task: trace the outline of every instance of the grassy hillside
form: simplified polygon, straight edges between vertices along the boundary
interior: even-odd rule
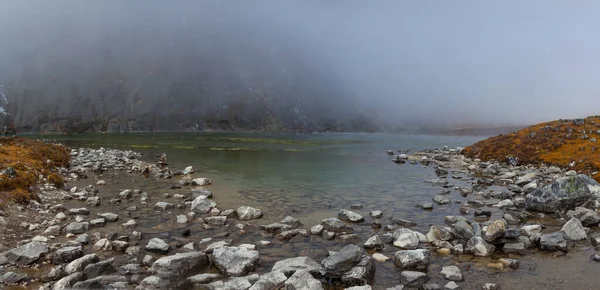
[[[466,148],[463,153],[466,157],[479,158],[486,161],[491,160],[505,161],[510,156],[518,158],[519,164],[542,164],[555,165],[563,167],[569,167],[582,173],[591,174],[594,179],[600,181],[600,174],[596,172],[600,170],[600,124],[600,116],[592,116],[584,119],[560,120],[534,125],[509,134],[500,135],[481,141]]]

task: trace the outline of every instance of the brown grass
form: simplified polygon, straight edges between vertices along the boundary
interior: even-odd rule
[[[2,172],[9,167],[14,169],[16,173],[14,177],[10,177],[0,173],[0,186],[1,199],[0,204],[4,204],[11,201],[20,202],[25,202],[36,198],[34,187],[38,179],[38,174],[47,175],[49,182],[59,187],[64,185],[64,181],[62,177],[55,172],[57,167],[65,167],[69,165],[70,161],[70,153],[68,148],[64,146],[49,144],[39,141],[16,137],[0,138],[0,172]]]
[[[571,168],[581,173],[590,174],[600,170],[600,131],[600,116],[593,116],[583,119],[583,125],[573,120],[560,120],[534,125],[510,134],[501,135],[484,140],[465,148],[463,154],[468,157],[481,159],[485,161],[494,160],[502,162],[509,156],[513,156],[519,159],[520,164],[531,164],[538,165],[543,164],[567,167],[574,161],[575,165]],[[592,176],[595,180],[600,181],[600,173]],[[599,142],[593,142],[591,138],[595,138]]]

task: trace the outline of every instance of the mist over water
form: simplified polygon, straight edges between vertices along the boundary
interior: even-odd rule
[[[9,101],[6,107],[18,125],[38,129],[46,129],[56,123],[82,130],[130,129],[134,130],[232,128],[276,130],[283,128],[300,131],[367,131],[392,130],[396,128],[519,125],[561,118],[570,118],[596,114],[600,104],[598,74],[600,44],[594,30],[600,23],[594,12],[600,5],[594,2],[526,1],[479,2],[455,1],[72,1],[15,1],[3,1],[0,18],[0,82]]]

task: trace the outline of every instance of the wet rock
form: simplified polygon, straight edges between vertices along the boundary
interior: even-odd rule
[[[499,285],[492,283],[486,283],[482,285],[482,290],[499,290],[501,289]]]
[[[311,234],[316,235],[321,235],[324,229],[324,226],[322,225],[316,225],[312,227],[311,226],[310,232]]]
[[[429,277],[425,273],[413,271],[402,271],[400,275],[400,280],[402,284],[408,287],[419,287],[426,283],[429,279]]]
[[[360,236],[359,236],[356,234],[341,234],[343,235],[338,235],[338,236],[340,240],[341,241],[345,243],[356,243],[361,240]]]
[[[289,279],[285,281],[284,286],[285,284],[285,290],[320,290],[324,289],[321,283],[310,274],[309,272],[300,270],[302,271],[296,271]]]
[[[323,219],[321,223],[325,230],[333,232],[337,232],[352,231],[352,229],[346,224],[342,221],[336,218],[329,218],[327,219]]]
[[[75,234],[79,234],[83,233],[88,230],[89,226],[89,223],[85,222],[70,222],[64,229],[64,231],[67,233]]]
[[[308,237],[308,231],[307,231],[304,229],[294,229],[296,230],[291,230],[282,232],[276,236],[277,239],[282,240],[289,240],[299,235],[303,236]]]
[[[82,281],[75,283],[73,286],[74,289],[120,289],[114,286],[117,285],[124,285],[125,288],[129,281],[126,277],[120,276],[114,275],[116,276],[103,276],[95,277]]]
[[[29,265],[35,262],[44,255],[49,252],[49,247],[45,243],[35,242],[28,243],[3,253],[0,256],[0,260],[5,260],[7,263],[18,266],[24,266]]]
[[[600,224],[600,213],[596,212],[596,211],[581,207],[578,207],[574,209],[576,210],[571,210],[567,212],[567,217],[571,219],[576,218],[580,220],[583,226],[588,227],[594,227]]]
[[[173,208],[173,204],[166,202],[157,202],[154,207],[155,209],[165,211]]]
[[[185,253],[179,253],[174,255],[163,257],[155,261],[149,269],[148,272],[156,276],[166,278],[172,280],[179,280],[187,277],[191,274],[205,267],[209,266],[210,261],[207,255],[203,252],[189,252]]]
[[[122,241],[118,241],[118,240],[116,241],[112,241],[111,243],[111,247],[115,252],[122,253],[126,252],[126,249],[127,251],[129,246],[128,242]]]
[[[86,199],[86,204],[89,206],[95,207],[100,205],[101,202],[100,197],[96,196],[92,197],[90,197]]]
[[[186,215],[177,215],[176,218],[176,223],[179,224],[187,224],[189,221]]]
[[[587,238],[587,235],[585,229],[579,220],[575,218],[573,218],[570,220],[562,227],[561,232],[563,232],[565,238],[571,241],[578,241],[583,240]]]
[[[514,204],[512,200],[508,199],[501,201],[493,206],[497,208],[509,208],[514,207]]]
[[[112,246],[110,240],[105,238],[99,240],[92,246],[92,250],[95,251],[108,251],[112,250]]]
[[[415,249],[418,247],[420,240],[419,235],[412,231],[407,229],[399,229],[394,232],[393,237],[394,235],[394,240],[393,245],[399,248],[408,250]]]
[[[86,266],[99,262],[99,257],[95,254],[89,254],[74,260],[65,266],[64,269],[65,273],[68,275],[72,274],[76,272],[80,272],[84,270]]]
[[[514,254],[525,255],[527,254],[527,250],[525,245],[523,243],[519,242],[515,243],[506,243],[503,248],[502,251],[507,254]]]
[[[274,233],[275,232],[284,231],[292,229],[292,226],[290,225],[285,224],[281,223],[273,223],[263,226],[262,225],[263,230]]]
[[[208,178],[196,178],[191,181],[192,185],[200,186],[204,186],[209,185],[212,183],[212,180]]]
[[[212,259],[218,269],[224,274],[232,276],[239,276],[247,274],[250,271],[259,263],[259,252],[233,247],[220,247],[213,250]]]
[[[472,226],[465,221],[458,221],[452,225],[452,230],[454,235],[464,240],[469,240],[474,237],[474,231]]]
[[[442,287],[435,283],[427,283],[422,286],[422,290],[441,290],[442,288]]]
[[[105,226],[106,222],[107,221],[103,218],[97,218],[99,219],[94,219],[89,221],[90,226],[97,227],[101,227]]]
[[[119,216],[117,214],[113,213],[102,213],[97,215],[103,218],[108,222],[115,222],[117,221]]]
[[[331,240],[335,239],[336,233],[334,232],[327,231],[323,231],[322,236],[327,240]]]
[[[291,258],[283,260],[276,262],[272,269],[272,272],[278,271],[282,271],[286,276],[291,276],[297,271],[307,271],[313,275],[319,275],[320,264],[315,261],[309,257],[301,256],[299,257]]]
[[[124,190],[119,193],[119,197],[122,199],[131,199],[133,196],[133,191],[129,189],[125,189],[127,190]]]
[[[218,274],[208,273],[204,273],[206,274],[200,274],[186,278],[190,285],[191,284],[206,284],[222,279],[222,275]]]
[[[444,241],[448,241],[452,240],[454,236],[450,230],[446,228],[438,226],[431,226],[429,231],[426,236],[428,242],[433,242],[439,240]]]
[[[146,271],[138,264],[129,264],[119,267],[118,272],[121,275],[134,275],[143,273]]]
[[[285,275],[280,271],[273,271],[266,274],[260,276],[259,280],[254,283],[249,289],[252,290],[279,289],[282,287],[287,279],[286,275]]]
[[[448,280],[455,281],[463,281],[463,275],[460,269],[456,266],[444,266],[439,274],[443,277]]]
[[[203,196],[207,199],[211,198],[213,197],[213,193],[210,191],[206,189],[200,188],[196,188],[191,190],[191,197],[194,199],[199,198],[197,197]]]
[[[262,212],[258,209],[247,206],[242,206],[237,209],[236,212],[239,220],[247,220],[258,219],[262,217]]]
[[[290,216],[287,216],[279,222],[282,224],[288,225],[292,227],[297,227],[302,225],[302,223],[297,219]]]
[[[432,210],[433,208],[433,204],[428,202],[423,202],[425,203],[421,203],[417,204],[417,207],[425,210]]]
[[[54,225],[56,226],[49,226],[44,232],[45,235],[51,235],[56,236],[60,235],[60,230],[61,230],[60,226]]]
[[[520,229],[522,234],[529,237],[535,234],[537,234],[541,233],[542,229],[541,225],[537,225],[526,225],[521,227]]]
[[[503,220],[493,220],[487,227],[487,229],[484,236],[485,240],[489,242],[492,242],[503,235],[505,230],[506,230],[507,225],[505,221]]]
[[[338,214],[338,218],[343,221],[355,223],[359,223],[364,222],[364,217],[357,213],[349,210],[341,209]]]
[[[157,238],[152,238],[148,243],[145,248],[147,251],[156,253],[165,254],[169,252],[170,246],[164,240]]]
[[[467,242],[466,247],[466,252],[470,253],[475,256],[484,257],[492,256],[495,251],[495,247],[492,245],[486,242],[484,238],[480,237],[473,237]]]
[[[390,258],[380,253],[374,253],[373,256],[372,256],[375,261],[380,262],[385,262],[389,260],[390,260]]]
[[[75,284],[76,283],[85,280],[86,276],[86,275],[80,272],[76,272],[61,279],[54,284],[52,289],[55,290],[59,290],[68,289],[72,288]]]
[[[227,217],[225,216],[214,216],[212,217],[206,217],[204,220],[205,223],[209,225],[225,225],[227,221]]]
[[[375,235],[367,240],[364,244],[363,247],[367,249],[370,249],[379,251],[383,249],[384,247],[384,245],[382,241],[378,235]]]
[[[426,249],[419,249],[415,250],[403,250],[396,252],[394,258],[394,262],[396,266],[402,269],[409,270],[426,270],[429,264],[430,251]]]
[[[86,277],[94,277],[108,275],[113,274],[117,272],[116,268],[113,265],[114,260],[113,259],[109,259],[107,260],[87,265],[84,269],[83,272],[84,273]]]
[[[168,290],[173,289],[173,285],[172,282],[167,279],[155,276],[148,276],[140,282],[140,284],[134,289],[139,290]]]
[[[5,284],[14,284],[19,283],[26,280],[28,277],[27,275],[23,274],[18,274],[14,272],[7,272],[0,276],[0,281],[4,283]]]
[[[216,206],[217,204],[216,202],[206,197],[201,195],[196,198],[192,201],[191,210],[193,212],[205,214],[210,212],[212,208]]]
[[[591,260],[596,262],[600,262],[600,255],[596,254],[592,254],[590,257]]]
[[[83,249],[80,245],[79,247],[65,247],[58,250],[53,254],[52,259],[53,263],[56,264],[68,263],[78,258],[83,257]]]
[[[374,210],[370,212],[371,217],[376,218],[374,219],[378,219],[382,218],[383,214],[383,212],[379,210]]]
[[[442,195],[435,195],[433,199],[434,202],[440,205],[445,205],[450,203],[451,201],[449,199]]]
[[[534,191],[526,196],[526,209],[544,212],[555,212],[559,210],[569,209],[573,209],[577,206],[595,197],[600,194],[600,184],[586,175],[581,174],[579,175],[562,177],[542,188]]]
[[[361,261],[363,253],[363,249],[357,246],[353,245],[347,245],[338,252],[324,259],[321,263],[321,269],[320,271],[324,276],[334,278],[338,278],[355,266]]]
[[[341,276],[341,280],[345,285],[350,286],[360,286],[369,284],[373,279],[375,272],[375,264],[372,257],[368,256],[363,256],[359,263]]]
[[[86,208],[72,208],[74,209],[69,209],[68,212],[69,215],[89,215],[90,213],[90,211]]]
[[[448,283],[444,286],[444,290],[460,290],[462,289],[458,284],[453,281],[452,281]]]
[[[129,219],[127,222],[122,224],[123,227],[128,228],[132,228],[136,226],[137,226],[137,222],[133,219]]]
[[[541,250],[556,251],[568,252],[568,244],[563,232],[563,231],[546,234],[542,234],[539,242],[539,246]]]

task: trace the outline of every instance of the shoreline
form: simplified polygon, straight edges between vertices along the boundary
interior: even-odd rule
[[[401,220],[386,222],[390,217],[379,218],[380,213],[372,210],[368,216],[362,216],[360,208],[341,209],[336,217],[325,218],[320,225],[302,225],[294,218],[286,217],[280,222],[265,224],[262,209],[242,206],[236,209],[217,209],[218,192],[213,199],[208,180],[192,174],[187,178],[166,178],[185,175],[145,162],[134,151],[78,149],[67,175],[67,184],[77,184],[77,189],[66,191],[55,190],[45,184],[40,195],[42,203],[23,207],[25,212],[36,210],[33,222],[18,225],[12,232],[19,232],[18,228],[27,228],[31,237],[5,248],[0,263],[20,266],[4,266],[15,275],[8,275],[15,285],[22,285],[23,278],[34,289],[59,289],[63,286],[116,285],[125,289],[163,289],[194,284],[211,289],[241,284],[240,289],[247,289],[242,285],[271,282],[272,277],[279,284],[294,283],[292,272],[282,275],[261,267],[261,259],[269,259],[270,247],[296,243],[300,245],[319,243],[331,250],[341,250],[338,254],[319,252],[303,262],[284,260],[313,270],[312,279],[302,271],[297,271],[305,280],[312,281],[315,289],[332,281],[335,289],[370,283],[376,289],[380,288],[373,277],[378,268],[391,266],[401,270],[398,284],[436,286],[423,281],[441,275],[426,268],[448,267],[459,286],[466,287],[484,286],[470,283],[470,267],[461,262],[439,263],[447,257],[484,259],[473,268],[514,271],[524,254],[539,255],[540,241],[548,231],[560,228],[564,222],[544,214],[519,214],[530,212],[522,208],[525,197],[513,186],[513,194],[503,191],[489,192],[488,187],[520,184],[521,191],[535,179],[537,184],[525,190],[535,190],[557,178],[577,176],[558,168],[514,166],[468,160],[453,149],[426,150],[407,156],[407,162],[434,168],[439,179],[427,181],[442,191],[457,190],[473,201],[462,204],[460,213],[433,226],[428,233],[411,230],[411,221]],[[220,248],[216,259],[223,255],[222,263],[216,267],[201,263],[191,269],[159,270],[150,261],[156,259],[164,262],[175,257],[182,259],[177,253],[185,253],[192,260],[215,259],[214,248]],[[107,184],[134,184],[147,167],[147,182],[154,182],[155,193],[133,188],[106,194]],[[166,218],[166,225],[179,232],[180,236],[162,236],[156,232],[135,231],[143,227],[144,219]],[[85,267],[98,264],[107,265],[108,260],[114,270],[101,275],[102,280],[85,276]],[[476,188],[453,188],[449,182],[458,178],[461,170],[473,179]],[[15,254],[12,246],[28,247],[39,252],[34,262]],[[552,249],[554,253],[568,253],[571,245],[578,244],[554,234],[559,241]],[[39,265],[37,278],[24,277],[19,272],[26,262]],[[236,257],[248,262],[247,268],[236,272],[235,265],[227,264],[227,258]],[[581,210],[571,214],[586,222],[598,214]],[[203,243],[198,239],[186,239],[186,230],[212,239]],[[9,225],[13,216],[24,215],[20,208],[6,212],[5,220]],[[75,262],[88,264],[77,271],[64,271]],[[574,222],[579,239],[583,234],[587,242],[589,234]],[[444,195],[437,195],[432,203],[443,204],[449,202]],[[523,177],[534,171],[538,175],[525,183]],[[117,213],[103,212],[118,205],[122,209]],[[202,186],[190,186],[186,181],[194,181]],[[373,230],[363,230],[370,220]],[[207,277],[216,271],[225,275]],[[502,219],[494,219],[498,212],[502,212]],[[116,233],[95,234],[95,230]],[[254,244],[244,243],[251,236]],[[147,249],[149,243],[159,248]],[[228,280],[227,276],[244,276]],[[105,168],[96,165],[99,159]],[[453,282],[447,277],[440,281]],[[177,187],[176,179],[183,180]],[[423,204],[425,211],[431,205]],[[113,260],[100,259],[114,256]],[[173,282],[172,274],[179,278]],[[530,221],[542,221],[539,225]]]

